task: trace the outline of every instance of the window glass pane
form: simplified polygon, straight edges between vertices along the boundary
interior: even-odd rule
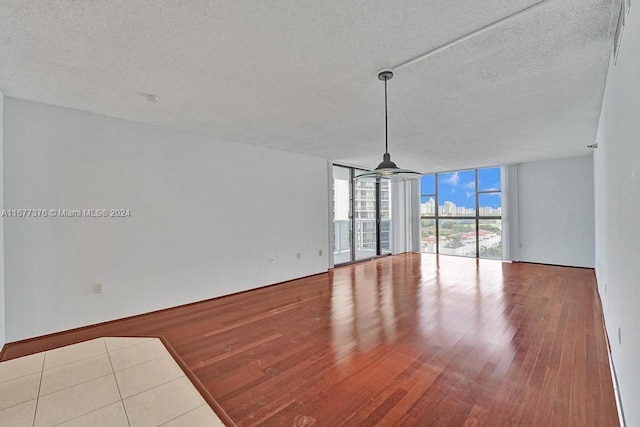
[[[434,253],[436,248],[436,234],[439,238],[438,253],[445,254],[500,259],[502,258],[502,220],[501,167],[456,171],[428,175],[423,177],[421,183],[421,251]],[[438,196],[438,205],[436,205],[433,184],[437,184]],[[476,230],[476,218],[478,218],[478,229]],[[479,217],[489,217],[490,219],[479,219]]]
[[[334,225],[333,229],[334,255],[334,265],[351,261],[351,229],[350,212],[351,208],[350,197],[350,170],[343,167],[333,166],[333,217]]]
[[[421,251],[428,253],[436,253],[436,219],[421,219]]]
[[[479,228],[478,232],[479,236],[480,256],[482,258],[502,259],[502,222],[499,218],[495,220],[479,220]]]
[[[333,218],[334,264],[338,264],[372,258],[380,254],[392,253],[393,239],[393,232],[391,198],[392,187],[390,181],[360,180],[355,181],[350,178],[363,172],[364,170],[334,165],[333,170],[333,184],[332,188],[333,202],[332,208]]]
[[[356,260],[370,258],[376,256],[376,219],[356,219],[355,223],[356,229],[355,237],[356,255]]]
[[[348,182],[350,179],[350,169],[346,167],[336,166],[334,164],[333,169],[333,176],[334,180],[343,180]]]
[[[476,257],[476,224],[474,219],[443,219],[438,221],[439,225],[439,250],[441,254],[445,254]]]
[[[435,196],[421,196],[421,216],[435,216],[436,212],[436,207]]]
[[[440,216],[476,216],[476,201],[475,170],[468,170],[466,171],[461,171],[439,174],[438,179],[439,212]]]
[[[478,169],[478,191],[501,191],[501,167],[495,167],[493,168]]]
[[[356,219],[376,219],[375,205],[376,201],[375,186],[375,182],[355,181],[355,215]]]
[[[479,216],[501,216],[501,193],[497,192],[492,193],[481,193],[478,195],[479,199]]]
[[[435,184],[436,186],[435,174],[429,174],[427,175],[423,175],[421,179],[421,184],[420,188],[421,194],[426,195],[436,194],[436,189]]]
[[[370,258],[377,255],[376,240],[376,186],[375,182],[365,181],[355,181],[355,194],[354,198],[355,206],[354,214],[355,220],[355,233],[354,237],[355,251],[355,260]],[[356,170],[356,175],[361,172]]]

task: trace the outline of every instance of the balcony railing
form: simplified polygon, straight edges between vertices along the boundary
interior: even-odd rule
[[[376,219],[355,219],[355,232],[354,241],[356,251],[372,251],[374,256],[376,249]],[[349,252],[351,247],[350,242],[350,220],[336,220],[334,223],[334,253],[342,253]],[[381,240],[381,253],[387,253],[391,252],[391,219],[383,219],[380,224]]]

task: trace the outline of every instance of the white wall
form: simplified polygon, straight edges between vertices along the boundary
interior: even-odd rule
[[[51,209],[122,208],[131,210],[131,218],[14,218],[5,220],[6,262],[6,322],[7,342],[228,294],[328,270],[328,196],[326,162],[321,159],[209,138],[32,102],[5,99],[5,207]],[[92,294],[92,283],[103,283],[104,294]]]
[[[0,217],[0,349],[3,347],[6,341],[5,330],[5,297],[4,274],[4,221],[2,217]],[[0,90],[0,212],[4,208],[3,199],[3,182],[4,184],[3,175],[3,156],[4,148],[3,139],[4,131],[3,122],[4,96]]]
[[[514,251],[513,260],[580,267],[594,267],[594,206],[593,171],[592,155],[579,157],[519,164],[517,172],[518,198],[518,238],[519,246]]]
[[[640,425],[640,330],[637,325],[640,320],[640,189],[640,121],[637,116],[640,111],[640,28],[640,4],[633,3],[627,19],[617,64],[610,66],[604,98],[597,141],[599,146],[594,152],[596,224],[596,270],[613,360],[617,373],[622,404],[628,426]],[[620,327],[621,341],[618,334]]]

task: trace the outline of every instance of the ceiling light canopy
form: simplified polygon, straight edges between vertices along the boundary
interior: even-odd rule
[[[388,149],[388,130],[387,85],[387,81],[393,77],[393,72],[390,70],[383,70],[378,75],[379,80],[384,81],[385,87],[385,152],[383,156],[383,161],[379,164],[375,170],[363,173],[355,176],[356,180],[364,181],[371,180],[373,181],[382,179],[394,181],[406,181],[420,178],[422,174],[418,172],[399,168],[391,159]]]

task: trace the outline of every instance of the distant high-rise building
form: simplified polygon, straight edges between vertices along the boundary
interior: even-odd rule
[[[421,204],[421,215],[431,216],[435,216],[436,211],[436,207],[435,200],[432,196],[428,201]]]
[[[445,201],[444,204],[444,213],[451,216],[456,214],[456,206],[453,202],[449,201]]]
[[[368,182],[356,181],[353,198],[355,207],[353,214],[356,220],[355,227],[356,248],[361,249],[374,249],[376,244],[376,184],[372,182]],[[387,182],[380,182],[380,213],[381,247],[383,251],[390,251],[390,242],[391,228],[390,220],[391,216],[390,203],[390,184]]]

